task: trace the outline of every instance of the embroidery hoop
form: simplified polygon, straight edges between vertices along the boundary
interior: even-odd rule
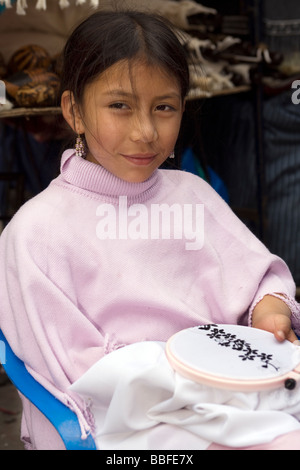
[[[300,347],[286,341],[279,343],[271,333],[265,331],[238,325],[222,325],[210,324],[181,330],[170,338],[166,344],[166,354],[170,364],[175,371],[189,379],[213,387],[244,392],[268,390],[284,387],[292,391],[300,380]]]

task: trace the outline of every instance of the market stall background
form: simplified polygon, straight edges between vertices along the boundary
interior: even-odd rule
[[[7,103],[0,111],[0,169],[3,181],[0,200],[2,221],[6,223],[22,201],[42,190],[57,173],[61,151],[71,137],[63,123],[55,93],[59,84],[53,80],[50,87],[52,74],[59,74],[59,55],[70,32],[76,24],[97,8],[131,7],[155,11],[164,15],[176,25],[191,60],[192,87],[178,150],[177,165],[184,169],[194,172],[207,179],[224,197],[238,214],[267,245],[271,250],[285,259],[293,273],[296,283],[300,286],[300,242],[298,234],[300,227],[300,109],[291,100],[291,83],[300,77],[299,52],[300,8],[295,0],[289,0],[282,5],[266,0],[225,1],[209,0],[205,2],[156,0],[149,2],[145,0],[110,1],[92,0],[0,0],[0,52],[3,66],[0,79],[5,81],[7,89]],[[9,71],[9,64],[15,56],[15,64],[22,63],[20,51],[24,46],[40,48],[50,59],[50,67],[44,67],[43,73],[36,73],[37,68]],[[13,80],[17,73],[27,74],[26,93]],[[23,101],[17,101],[17,92]],[[36,102],[29,101],[36,95]],[[257,97],[262,99],[258,106]],[[32,64],[36,58],[33,53]]]

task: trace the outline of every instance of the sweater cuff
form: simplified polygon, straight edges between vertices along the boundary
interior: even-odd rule
[[[265,294],[258,298],[254,304],[253,303],[249,312],[248,321],[248,325],[252,328],[252,319],[253,311],[257,304],[267,295],[271,295],[283,301],[289,308],[291,312],[291,320],[292,328],[296,335],[300,338],[300,304],[292,297],[288,295],[284,294],[272,293],[268,293],[270,294]]]

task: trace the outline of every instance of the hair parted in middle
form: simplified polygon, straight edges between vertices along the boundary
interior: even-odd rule
[[[189,69],[185,51],[172,27],[165,19],[155,15],[137,11],[100,11],[91,15],[78,26],[73,32],[65,45],[63,57],[63,67],[61,81],[61,94],[67,90],[72,92],[75,100],[78,104],[82,103],[85,87],[96,79],[111,66],[122,60],[132,61],[137,59],[149,64],[157,66],[164,70],[177,80],[181,91],[183,101],[189,91]]]

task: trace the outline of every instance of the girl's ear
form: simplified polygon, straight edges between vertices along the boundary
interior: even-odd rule
[[[85,132],[84,126],[80,115],[79,108],[75,101],[73,94],[71,91],[68,90],[63,92],[61,99],[61,107],[63,116],[67,122],[76,134],[81,134]]]

